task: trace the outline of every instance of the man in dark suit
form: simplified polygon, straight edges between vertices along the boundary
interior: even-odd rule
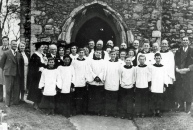
[[[55,60],[55,64],[54,68],[57,68],[59,65],[58,60],[59,60],[57,56],[57,46],[55,44],[51,44],[50,46],[49,44],[49,52],[46,56],[48,57],[46,58],[53,58]]]
[[[17,47],[17,42],[14,40],[12,40],[11,43],[11,49],[5,52],[2,56],[0,63],[0,67],[3,69],[5,78],[6,96],[5,102],[6,106],[7,107],[8,107],[13,104],[13,105],[17,105],[19,103],[20,89],[20,82],[22,75],[21,70],[24,64],[22,57],[20,53],[16,51]]]
[[[184,37],[182,41],[182,45],[183,45],[176,53],[175,57],[176,71],[176,100],[180,106],[178,109],[180,111],[186,111],[189,115],[190,113],[191,105],[193,97],[193,79],[193,49],[189,47],[190,43],[188,37]],[[186,101],[186,106],[184,106],[184,104]]]

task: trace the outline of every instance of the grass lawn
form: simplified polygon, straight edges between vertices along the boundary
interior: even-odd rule
[[[25,104],[16,106],[12,106],[9,108],[5,108],[3,103],[0,103],[0,109],[2,109],[6,111],[7,115],[4,120],[4,122],[8,123],[9,127],[10,125],[10,130],[76,130],[75,126],[70,122],[70,120],[62,116],[56,115],[58,116],[47,116],[44,114],[38,111],[36,111],[33,109],[31,104]]]
[[[0,109],[2,109],[6,111],[7,115],[4,120],[10,127],[10,130],[76,130],[76,128],[70,121],[70,120],[64,117],[59,115],[51,116],[47,116],[44,114],[40,112],[33,109],[31,104],[25,104],[16,106],[12,106],[9,108],[5,108],[3,103],[0,103]],[[137,118],[133,121],[138,130],[193,130],[193,117],[182,112],[180,113],[169,112],[171,113],[165,113],[162,118]]]

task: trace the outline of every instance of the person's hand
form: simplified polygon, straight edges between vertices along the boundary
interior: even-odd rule
[[[71,86],[70,91],[73,92],[75,91],[75,88],[73,83],[71,83]]]
[[[47,65],[48,61],[47,57],[43,57],[45,64],[46,65]]]

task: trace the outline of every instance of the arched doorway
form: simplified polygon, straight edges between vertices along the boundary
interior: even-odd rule
[[[75,42],[79,44],[81,46],[85,45],[87,44],[89,39],[93,39],[96,43],[100,38],[105,44],[108,40],[112,40],[115,44],[116,39],[114,31],[112,29],[105,21],[98,17],[95,17],[91,19],[84,23],[80,29],[79,30],[76,36],[75,37]]]
[[[62,31],[58,39],[64,40],[68,43],[76,41],[77,42],[83,44],[87,44],[89,38],[90,39],[94,39],[96,42],[99,38],[100,39],[104,40],[104,45],[106,42],[108,38],[109,41],[109,39],[113,40],[115,44],[119,46],[122,42],[129,43],[133,40],[132,37],[133,37],[131,32],[128,28],[120,14],[114,10],[104,2],[100,1],[93,1],[93,2],[82,5],[74,9],[69,16],[69,17],[65,22],[62,28]],[[99,36],[92,37],[92,35],[96,35],[97,33],[97,28],[99,26],[100,29],[98,29],[99,30],[103,30],[104,31],[98,32]],[[92,28],[91,23],[93,24],[93,27],[95,27],[94,31],[95,32],[89,33],[94,28]],[[86,39],[85,39],[82,33],[88,34]],[[107,29],[101,28],[104,24],[106,28]],[[92,29],[87,29],[91,27]],[[98,21],[99,22],[94,22],[96,21],[94,20]],[[97,23],[99,23],[99,25],[98,26]],[[106,32],[106,33],[102,33],[104,32]],[[99,37],[102,36],[101,38]]]

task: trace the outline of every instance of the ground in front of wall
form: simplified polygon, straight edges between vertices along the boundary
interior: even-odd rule
[[[164,114],[162,118],[149,118],[151,117],[143,118],[136,118],[132,121],[124,119],[110,117],[96,116],[85,116],[79,115],[81,116],[75,116],[68,119],[63,116],[59,115],[51,116],[47,116],[43,113],[39,111],[34,110],[31,104],[25,104],[14,106],[9,107],[11,108],[5,108],[5,107],[4,103],[0,103],[0,109],[2,109],[6,111],[7,115],[4,119],[3,122],[8,123],[8,124],[10,128],[9,130],[138,130],[136,129],[143,130],[193,130],[193,117],[183,112],[177,113],[173,112],[165,113]]]

